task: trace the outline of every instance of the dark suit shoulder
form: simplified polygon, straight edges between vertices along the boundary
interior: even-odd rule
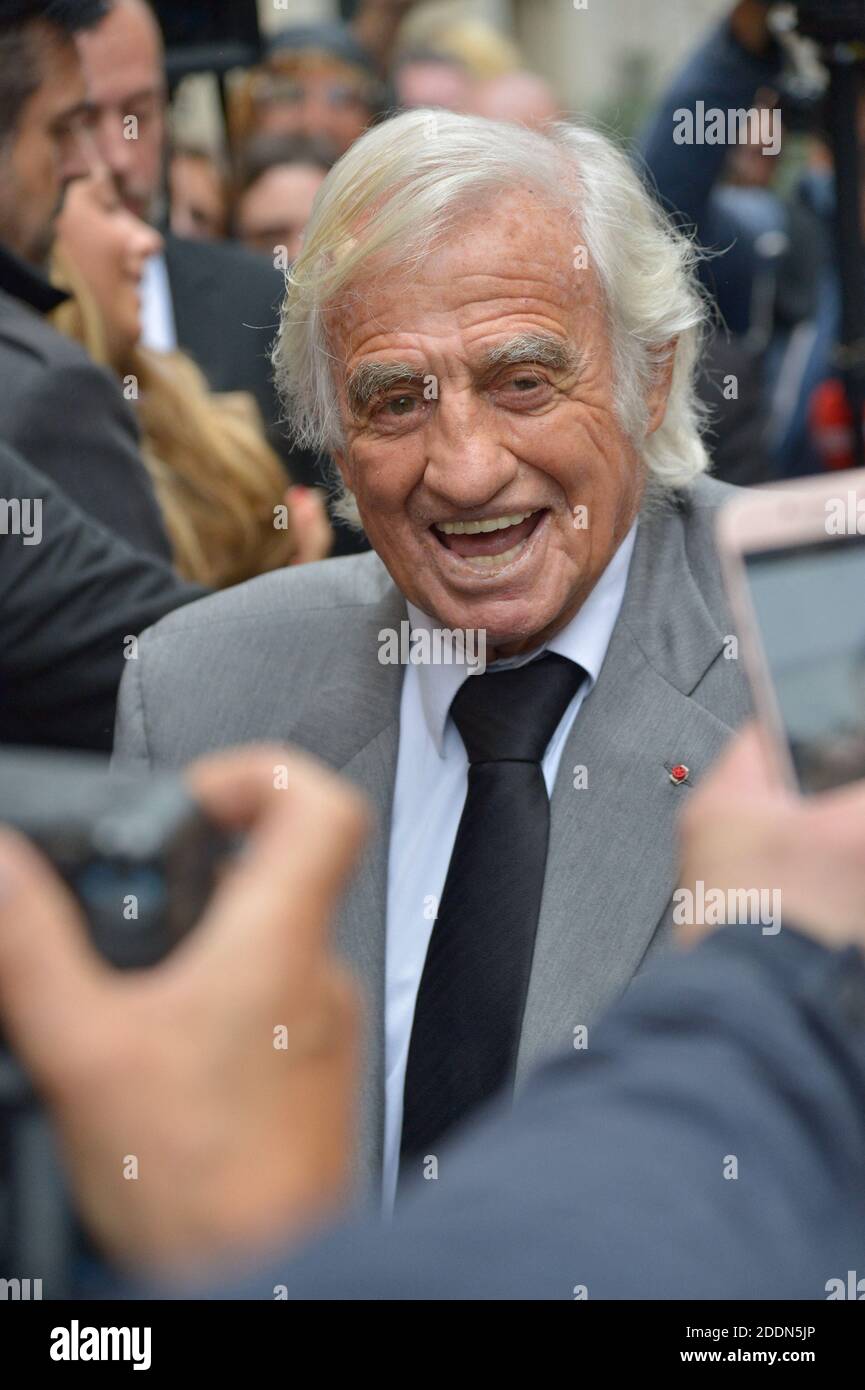
[[[0,398],[0,415],[9,441],[26,450],[30,443],[41,452],[36,462],[48,472],[69,472],[59,452],[55,453],[53,442],[62,440],[66,443],[67,463],[71,468],[75,439],[89,440],[96,456],[102,452],[106,437],[113,431],[112,438],[121,440],[126,458],[137,455],[139,433],[136,414],[124,397],[118,380],[111,370],[95,361],[82,345],[70,338],[25,305],[0,292],[0,374],[8,389]]]
[[[213,391],[248,391],[254,396],[272,441],[282,453],[284,446],[273,434],[281,414],[272,379],[271,348],[279,323],[279,307],[284,291],[284,278],[268,259],[233,245],[167,238],[165,255],[178,342],[203,371]]]
[[[4,376],[13,355],[20,363],[20,370],[27,372],[28,360],[34,369],[49,366],[87,366],[101,373],[102,369],[97,367],[82,346],[58,331],[37,312],[0,291],[0,350],[4,356]]]
[[[226,293],[236,297],[260,296],[269,306],[282,293],[285,279],[267,258],[235,243],[198,241],[170,236],[166,240],[165,258],[174,292],[184,292],[189,284],[209,280],[218,280]]]
[[[36,461],[50,473],[65,474],[72,468],[78,442],[85,441],[93,453],[93,462],[108,449],[115,458],[121,449],[125,463],[139,468],[139,428],[136,415],[124,396],[118,379],[109,368],[96,362],[81,345],[40,320],[23,309],[20,319],[0,321],[0,375],[9,389],[0,397],[0,414],[9,442],[27,451],[29,445],[41,454]]]
[[[21,303],[0,294],[0,376],[6,389],[0,395],[0,431],[5,442],[16,448],[64,491],[82,510],[137,549],[170,561],[171,551],[154,491],[139,446],[139,428],[136,416],[112,370],[95,362],[85,350]]]

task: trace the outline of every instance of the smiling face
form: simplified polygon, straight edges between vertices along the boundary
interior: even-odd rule
[[[324,139],[339,153],[344,153],[368,126],[373,113],[363,93],[363,78],[357,70],[333,56],[310,54],[300,54],[297,61],[275,59],[263,69],[255,123],[256,130],[263,134]]]
[[[354,493],[367,535],[405,597],[445,626],[486,630],[488,645],[500,656],[531,650],[566,625],[581,606],[632,524],[644,490],[644,465],[615,414],[612,357],[602,296],[592,271],[572,268],[579,238],[570,220],[525,189],[501,194],[460,221],[447,243],[424,259],[410,283],[386,276],[353,290],[333,316],[332,349],[343,366],[338,384],[346,447],[335,455],[347,485]],[[662,422],[668,387],[667,379],[654,389],[649,404],[650,430]]]
[[[104,166],[98,166],[87,178],[77,181],[70,189],[59,224],[58,245],[81,274],[99,310],[106,337],[106,345],[112,362],[121,366],[138,342],[142,332],[140,290],[146,260],[161,249],[162,239],[156,231],[129,212],[121,200],[113,178]]]

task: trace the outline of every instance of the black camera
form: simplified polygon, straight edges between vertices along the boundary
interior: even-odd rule
[[[14,827],[38,846],[78,901],[94,945],[110,964],[124,970],[155,966],[197,922],[213,890],[220,866],[237,847],[237,840],[212,824],[195,802],[177,774],[147,775],[110,770],[107,759],[84,755],[20,750],[0,754],[0,822]],[[6,1050],[0,1036],[0,1279],[15,1287],[37,1288],[36,1297],[64,1298],[81,1285],[81,1271],[89,1264],[89,1247],[73,1216],[52,1129],[16,1059]]]
[[[40,848],[79,901],[96,948],[117,968],[147,967],[157,963],[197,920],[210,894],[218,865],[232,846],[226,836],[208,821],[177,775],[167,774],[144,775],[109,770],[107,760],[86,755],[22,751],[0,754],[0,822],[13,826]]]

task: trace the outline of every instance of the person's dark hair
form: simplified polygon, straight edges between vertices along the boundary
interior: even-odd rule
[[[14,133],[21,111],[38,87],[40,79],[37,45],[35,41],[36,26],[47,26],[62,36],[69,37],[98,23],[108,12],[109,6],[105,0],[0,0],[0,149]]]
[[[336,161],[337,155],[326,140],[316,137],[276,135],[267,133],[254,136],[240,153],[237,163],[236,182],[237,196],[241,195],[264,174],[273,168],[287,164],[301,164],[321,168],[326,174]]]
[[[329,172],[339,156],[326,139],[312,136],[261,133],[251,138],[240,152],[236,162],[230,190],[230,223],[233,235],[237,236],[238,212],[241,198],[268,170],[285,165],[302,165],[320,169],[325,173]]]

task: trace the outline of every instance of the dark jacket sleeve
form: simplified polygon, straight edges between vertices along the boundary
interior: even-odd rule
[[[196,361],[214,392],[247,390],[259,407],[269,442],[281,458],[291,481],[308,486],[323,486],[323,464],[313,452],[294,447],[279,399],[270,358],[279,325],[280,309],[285,293],[285,277],[267,257],[230,242],[199,242],[167,234],[165,252],[179,346]],[[337,553],[353,553],[363,547],[350,544],[343,530],[337,537],[343,542]]]
[[[696,113],[698,101],[707,111],[714,108],[726,111],[752,107],[757,90],[777,80],[782,61],[780,48],[774,44],[764,59],[751,54],[736,41],[726,21],[714,30],[674,78],[640,140],[641,170],[666,211],[703,246],[723,254],[703,262],[700,274],[719,305],[729,328],[744,333],[749,325],[752,284],[755,268],[753,237],[736,213],[735,200],[721,199],[716,192],[729,154],[728,144],[677,144],[674,138],[677,111]]]
[[[138,551],[169,561],[172,553],[152,484],[140,452],[137,422],[118,384],[108,371],[83,358],[80,362],[49,363],[17,391],[13,412],[4,432],[4,440],[38,466],[76,505]]]
[[[0,524],[0,743],[32,744],[108,751],[111,747],[117,689],[131,645],[126,642],[171,610],[204,594],[204,590],[181,582],[167,564],[136,550],[80,511],[47,477],[0,444],[0,502],[41,503],[41,512],[30,510],[30,538]]]
[[[686,223],[695,228],[702,244],[713,244],[731,229],[718,221],[718,210],[713,207],[711,196],[719,180],[729,153],[729,146],[721,144],[676,144],[673,138],[677,110],[695,111],[698,101],[707,109],[736,110],[750,107],[759,88],[777,80],[781,66],[781,50],[775,45],[764,59],[750,53],[736,41],[726,21],[714,29],[675,76],[639,141],[641,156],[663,203],[684,216]]]
[[[197,362],[215,392],[247,390],[255,397],[268,431],[275,429],[280,413],[269,355],[278,329],[280,305],[284,295],[284,275],[264,256],[230,242],[197,242],[169,234],[166,238],[166,258],[179,346]]]
[[[786,928],[777,936],[762,937],[754,926],[723,929],[689,955],[666,961],[643,975],[589,1037],[587,1050],[563,1057],[538,1074],[514,1109],[493,1109],[439,1156],[439,1178],[422,1183],[400,1205],[390,1228],[359,1220],[296,1255],[270,1261],[215,1296],[305,1299],[507,1298],[826,1299],[829,1285],[865,1263],[865,967],[859,952],[830,952]]]

